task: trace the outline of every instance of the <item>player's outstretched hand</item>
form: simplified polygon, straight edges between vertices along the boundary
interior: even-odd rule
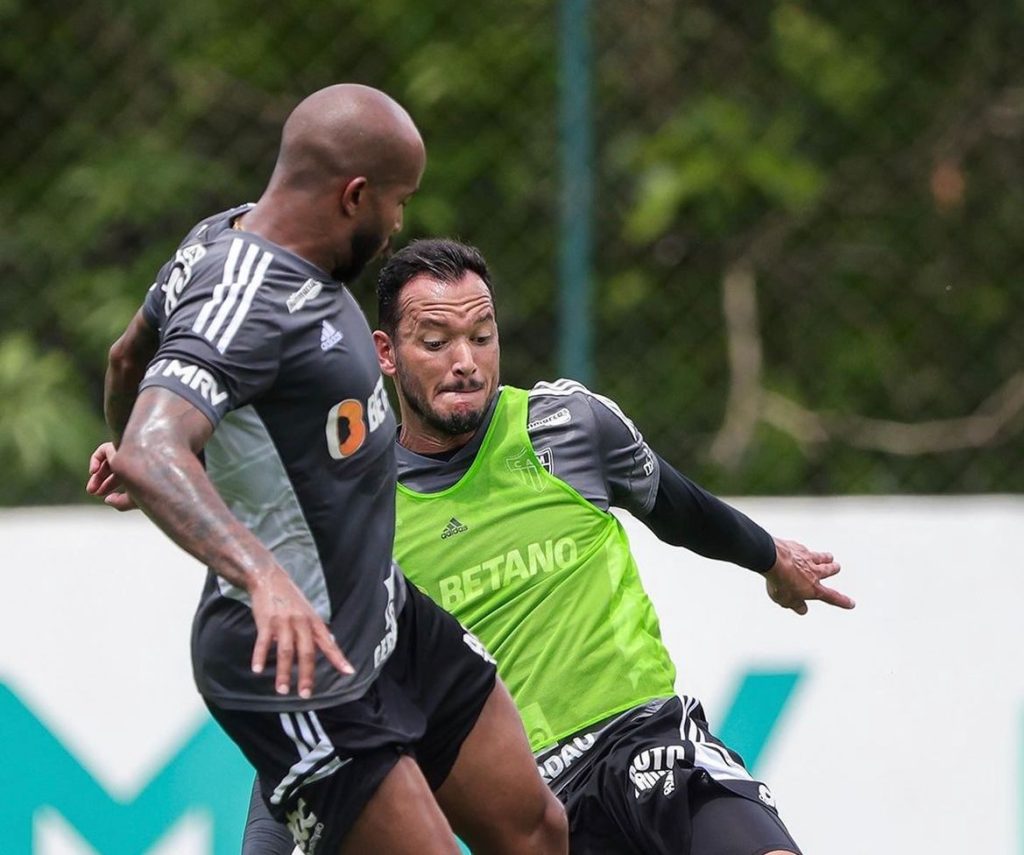
[[[257,576],[249,587],[257,635],[252,661],[252,671],[262,674],[271,645],[276,643],[277,655],[275,686],[278,694],[289,694],[292,668],[297,662],[298,670],[297,692],[301,698],[311,698],[314,685],[316,651],[320,650],[332,665],[342,674],[354,674],[354,669],[343,654],[326,625],[285,571],[278,566]]]
[[[112,442],[106,442],[98,446],[91,456],[89,464],[89,477],[85,488],[89,494],[102,498],[107,505],[121,511],[128,511],[138,507],[131,498],[124,490],[118,478],[111,469],[110,463],[117,452]]]
[[[765,575],[768,595],[779,605],[802,615],[808,612],[807,600],[819,600],[839,608],[852,609],[856,605],[852,598],[822,584],[822,580],[837,574],[841,568],[830,553],[811,551],[801,543],[775,538],[777,554],[776,562]]]

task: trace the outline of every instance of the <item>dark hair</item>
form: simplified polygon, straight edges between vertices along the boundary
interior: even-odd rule
[[[446,284],[455,283],[468,271],[477,274],[487,287],[493,298],[493,289],[487,264],[479,249],[447,238],[415,240],[391,256],[379,273],[376,289],[378,304],[378,326],[389,335],[393,336],[400,319],[398,315],[398,299],[403,287],[414,278],[422,274]]]

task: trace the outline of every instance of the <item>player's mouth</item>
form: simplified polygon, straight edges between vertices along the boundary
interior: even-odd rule
[[[439,397],[443,400],[447,400],[450,406],[457,406],[468,404],[476,398],[483,390],[485,386],[479,385],[445,389],[441,390]]]
[[[484,387],[483,383],[465,386],[444,388],[438,391],[443,394],[470,394],[481,391]]]

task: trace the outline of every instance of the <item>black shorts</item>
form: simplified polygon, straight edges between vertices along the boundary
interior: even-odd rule
[[[762,855],[775,849],[796,853],[800,852],[778,815],[768,786],[751,778],[739,757],[709,732],[700,703],[693,699],[673,697],[665,701],[658,700],[623,717],[604,729],[589,748],[587,734],[574,738],[586,757],[550,783],[567,808],[570,827],[570,851],[575,855],[604,855],[632,853],[639,855]],[[558,748],[539,756],[540,764]]]
[[[415,759],[433,790],[440,786],[451,770],[463,741],[472,729],[497,679],[495,664],[481,644],[459,622],[406,582],[408,597],[398,619],[397,647],[363,698],[333,707],[292,713],[228,710],[207,702],[213,716],[257,769],[262,797],[274,819],[287,823],[297,844],[308,855],[335,853],[373,793],[404,753]]]

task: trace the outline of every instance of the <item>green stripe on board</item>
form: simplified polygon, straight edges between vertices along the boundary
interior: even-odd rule
[[[800,669],[785,671],[753,671],[746,673],[736,690],[732,701],[720,727],[711,729],[731,748],[741,755],[750,773],[754,772],[768,742],[803,675]]]
[[[0,851],[27,854],[35,851],[33,823],[38,810],[51,807],[97,852],[106,855],[139,855],[153,849],[185,814],[196,811],[205,815],[211,826],[212,855],[237,854],[247,810],[252,768],[214,722],[203,714],[195,731],[166,758],[163,765],[136,793],[115,795],[106,789],[61,740],[6,686],[0,683],[0,732],[4,753],[0,768]]]

